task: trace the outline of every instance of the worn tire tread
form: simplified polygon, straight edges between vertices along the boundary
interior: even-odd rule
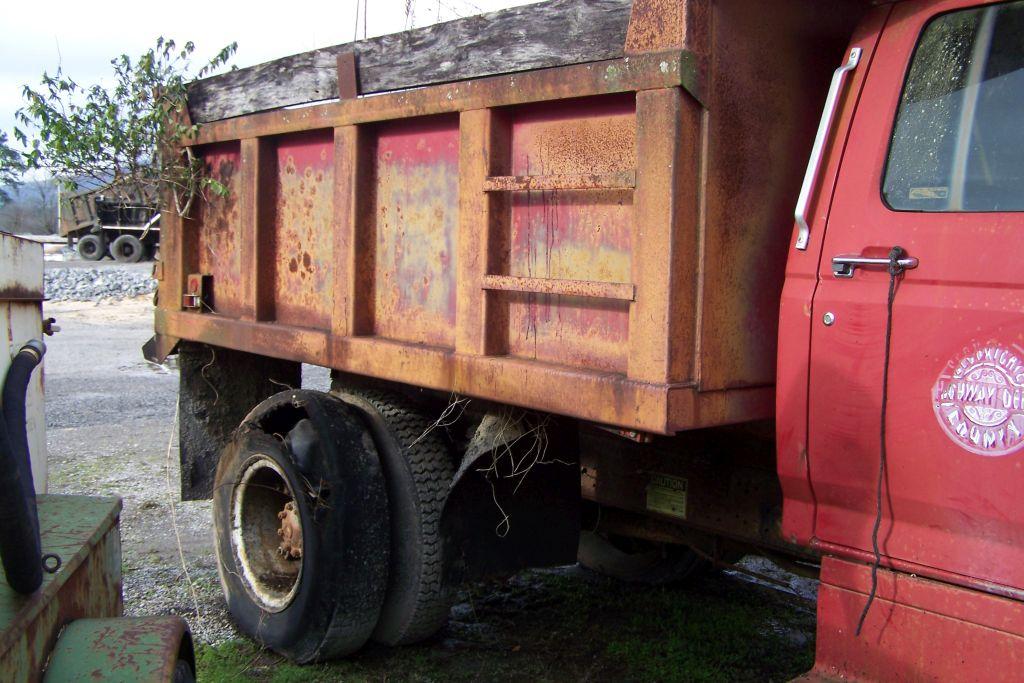
[[[214,489],[214,523],[218,571],[229,609],[241,629],[262,644],[301,664],[345,656],[358,650],[369,640],[378,621],[385,597],[390,546],[385,475],[358,413],[332,396],[306,391],[301,398],[309,409],[316,406],[317,421],[329,439],[322,444],[324,458],[315,459],[316,473],[301,469],[291,449],[279,438],[263,430],[258,421],[283,406],[295,406],[299,390],[278,393],[256,407],[237,430],[218,463]],[[341,496],[320,521],[313,519],[307,502],[298,504],[305,534],[309,533],[304,550],[304,559],[323,569],[305,577],[292,603],[279,612],[270,613],[252,599],[239,576],[230,536],[232,491],[237,485],[246,454],[257,451],[279,463],[297,499],[304,499],[302,481],[307,475],[324,477],[332,486],[342,482],[353,487],[350,496]],[[341,425],[351,425],[334,440],[332,430]],[[353,513],[356,517],[353,529],[345,530]]]
[[[432,423],[412,402],[396,393],[380,390],[346,390],[344,392],[359,397],[379,413],[397,447],[403,455],[416,491],[416,504],[419,520],[418,534],[422,550],[420,570],[417,579],[415,607],[399,630],[398,639],[387,639],[387,645],[404,645],[421,641],[433,635],[446,624],[452,603],[452,594],[446,579],[444,540],[441,527],[441,519],[454,471],[447,446],[441,435],[430,430]]]

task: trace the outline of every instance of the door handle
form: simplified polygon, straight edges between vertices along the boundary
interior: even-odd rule
[[[853,278],[856,268],[888,268],[890,264],[890,259],[883,257],[866,257],[858,255],[840,255],[832,257],[832,267],[833,275],[837,278]],[[919,260],[915,257],[905,257],[897,260],[897,265],[906,270],[918,268]]]

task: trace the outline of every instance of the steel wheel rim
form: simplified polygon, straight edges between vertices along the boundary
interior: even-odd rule
[[[255,454],[244,463],[241,476],[232,493],[231,512],[231,547],[243,586],[252,599],[265,611],[275,613],[285,610],[295,598],[302,579],[304,558],[292,559],[279,555],[278,514],[287,502],[296,502],[295,495],[281,467],[271,458],[262,454]]]

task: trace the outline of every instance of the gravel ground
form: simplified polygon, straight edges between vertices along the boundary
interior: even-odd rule
[[[216,642],[235,637],[219,587],[210,539],[211,519],[209,502],[179,502],[176,436],[172,442],[177,388],[177,370],[172,366],[156,366],[142,359],[140,348],[152,332],[152,305],[144,298],[111,303],[47,302],[44,313],[57,319],[62,331],[47,341],[46,378],[50,492],[122,496],[125,504],[121,520],[125,604],[128,615],[173,613],[187,617],[199,641]],[[188,569],[188,581],[182,566],[182,556]]]
[[[52,266],[44,272],[44,290],[47,298],[53,301],[84,301],[117,300],[136,297],[154,292],[156,288],[156,281],[152,276],[152,263],[141,263],[126,267],[83,267],[79,265],[58,267]]]

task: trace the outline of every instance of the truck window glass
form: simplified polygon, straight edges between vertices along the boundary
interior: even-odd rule
[[[892,209],[904,211],[961,212],[1024,211],[1024,25],[1024,0],[950,13],[935,18],[926,27],[918,43],[902,95],[883,185],[884,198]]]

